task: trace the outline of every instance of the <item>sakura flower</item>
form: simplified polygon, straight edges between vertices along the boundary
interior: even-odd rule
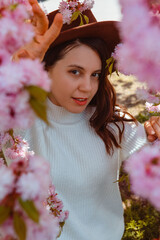
[[[12,128],[26,128],[32,125],[35,115],[31,108],[30,107],[28,102],[29,100],[29,94],[25,91],[23,92],[18,93],[20,94],[14,94],[8,93],[8,95],[3,92],[4,93],[0,95],[0,101],[1,99],[0,106],[0,131],[6,131]]]
[[[29,218],[27,221],[27,228],[28,226],[27,239],[25,240],[45,240],[43,239],[52,240],[56,240],[57,237],[59,233],[59,227],[58,220],[54,217],[50,215],[47,211],[41,211],[41,215],[39,224],[33,224],[33,222],[31,222]]]
[[[91,9],[93,7],[94,1],[95,0],[85,0],[82,2],[81,2],[78,0],[74,1],[76,0],[70,0],[72,1],[68,0],[66,1],[62,0],[62,1],[59,6],[59,10],[63,16],[63,23],[66,24],[64,23],[70,24],[71,22],[72,15],[77,11],[83,14],[83,10],[84,11],[88,9]]]
[[[160,112],[160,104],[156,105],[155,105],[152,103],[147,102],[146,101],[145,106],[148,112]]]
[[[49,163],[41,157],[33,155],[29,157],[29,162],[28,171],[31,171],[37,179],[40,185],[41,189],[40,197],[44,202],[44,200],[48,195],[48,187],[49,187],[51,182],[50,169]],[[42,177],[43,175],[43,179]]]
[[[3,158],[0,158],[0,168],[4,165],[4,161]]]
[[[71,1],[67,3],[69,4],[67,5],[71,6],[69,7],[75,9],[76,6],[78,6],[78,2],[74,1],[76,2],[72,1],[74,2]]]
[[[47,73],[45,72],[43,67],[38,60],[33,60],[26,59],[16,63],[10,62],[6,65],[1,66],[0,71],[0,80],[1,78],[0,85],[0,131],[6,131],[12,128],[26,128],[30,126],[33,122],[35,118],[35,114],[32,109],[29,103],[30,96],[25,87],[34,85],[42,88],[48,92],[50,88],[50,80]],[[10,71],[7,71],[9,67]]]
[[[150,103],[154,103],[158,104],[160,101],[160,97],[155,95],[157,94],[155,93],[157,92],[153,93],[149,90],[144,88],[137,88],[136,93],[136,94],[138,98],[139,99],[144,100]]]
[[[1,182],[0,187],[0,202],[6,195],[10,194],[14,187],[14,182],[15,178],[11,170],[12,169],[10,169],[5,166],[1,166],[0,169],[0,184]]]
[[[17,161],[22,160],[27,161],[29,156],[34,154],[32,153],[34,152],[30,152],[29,149],[28,143],[24,140],[20,139],[22,138],[18,136],[14,138],[14,142],[10,147],[5,150],[5,156],[10,159],[15,161],[15,160]]]
[[[158,85],[160,73],[160,55],[158,49],[160,49],[160,43],[158,39],[160,38],[159,20],[156,21],[150,11],[147,1],[141,0],[132,0],[130,1],[120,0],[121,6],[122,6],[123,18],[120,24],[118,25],[123,44],[118,47],[115,54],[118,64],[118,69],[128,75],[131,74],[136,76],[139,81],[146,82],[149,88],[155,90],[160,90],[160,86]],[[129,30],[132,29],[132,31]]]
[[[8,52],[4,49],[0,49],[0,67],[3,65],[8,64],[8,62],[10,58],[10,56]]]
[[[21,81],[24,84],[22,85],[28,86],[33,85],[38,86],[49,92],[50,91],[51,81],[48,76],[47,72],[44,70],[44,66],[40,62],[38,59],[33,60],[27,59],[23,59],[19,62],[18,66],[21,70],[23,73]]]
[[[62,0],[59,5],[59,11],[62,12],[67,8],[68,8],[68,3],[66,1]]]
[[[92,9],[94,4],[94,0],[84,0],[83,5],[84,3],[84,8],[85,10],[90,9]]]
[[[29,16],[26,12],[26,10],[24,6],[18,6],[16,9],[9,14],[6,10],[2,14],[3,17],[0,18],[0,30],[1,28],[0,35],[0,40],[1,38],[0,44],[0,48],[5,48],[11,55],[23,45],[29,41],[34,37],[34,34],[33,29],[31,25],[24,22],[25,18],[29,18]],[[22,15],[23,17],[23,22],[22,19]],[[20,23],[21,21],[21,25]],[[18,35],[18,39],[17,37]]]
[[[28,1],[29,0],[2,0],[0,3],[0,8],[4,8],[14,4],[20,4],[20,3],[25,5],[27,7],[31,6],[30,5]]]
[[[18,192],[21,196],[23,200],[34,199],[38,197],[41,191],[41,187],[39,182],[35,175],[32,173],[28,173],[26,174],[22,174],[17,183],[16,188],[17,194]]]
[[[69,215],[69,212],[67,211],[63,211],[63,204],[61,200],[57,197],[57,192],[56,194],[54,185],[51,185],[49,188],[49,196],[46,201],[47,202],[44,202],[45,205],[48,209],[49,207],[50,212],[56,217],[57,217],[60,223],[65,222]]]
[[[129,173],[131,181],[131,188],[134,193],[138,195],[147,199],[154,204],[154,206],[160,209],[160,193],[159,189],[160,181],[160,150],[159,143],[158,143],[153,146],[147,146],[138,152],[137,152],[130,157],[126,162],[125,167],[126,171]]]
[[[17,236],[14,230],[13,225],[13,220],[10,218],[8,218],[0,227],[0,234],[1,232],[0,238],[2,235],[3,238],[1,239],[1,237],[0,240],[6,240],[16,239]]]
[[[72,15],[72,11],[69,9],[67,8],[63,10],[63,23],[71,24],[70,23]]]

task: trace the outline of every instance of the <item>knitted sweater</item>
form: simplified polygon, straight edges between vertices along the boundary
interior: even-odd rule
[[[133,123],[125,123],[125,132],[122,141],[122,149],[115,149],[113,156],[107,155],[104,143],[101,139],[90,126],[88,121],[94,110],[89,107],[83,112],[79,114],[74,114],[67,111],[61,107],[56,106],[48,100],[49,109],[48,114],[48,118],[50,122],[50,127],[47,127],[41,120],[37,119],[31,129],[26,130],[23,136],[29,143],[32,150],[37,154],[44,157],[50,164],[51,177],[56,188],[59,198],[63,201],[65,210],[69,210],[69,218],[66,222],[60,240],[121,240],[124,230],[123,209],[118,184],[115,182],[118,178],[120,164],[123,160],[127,159],[129,155],[137,150],[146,143],[146,136],[142,126],[137,126]],[[118,132],[114,124],[110,124],[111,129],[117,134]]]

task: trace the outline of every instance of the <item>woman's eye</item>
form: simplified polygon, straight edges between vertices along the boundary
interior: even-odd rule
[[[93,73],[93,75],[92,73],[93,77],[100,78],[100,73]]]
[[[71,73],[75,75],[79,75],[81,73],[77,70],[72,70]]]

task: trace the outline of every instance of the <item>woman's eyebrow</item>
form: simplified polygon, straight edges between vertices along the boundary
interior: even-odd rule
[[[75,67],[81,69],[82,70],[86,70],[84,68],[78,65],[74,64],[72,65],[68,65],[68,67]],[[97,70],[93,71],[95,72],[101,72],[103,70],[99,69]]]
[[[84,68],[78,65],[74,64],[72,65],[68,65],[68,67],[74,67],[78,68],[82,70],[84,70]]]

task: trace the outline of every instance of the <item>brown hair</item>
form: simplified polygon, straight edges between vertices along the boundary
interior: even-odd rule
[[[57,46],[53,48],[49,48],[45,55],[44,60],[46,70],[53,66],[56,62],[64,57],[64,55],[72,49],[83,44],[88,46],[92,49],[97,52],[101,60],[102,64],[102,69],[99,81],[99,86],[98,90],[96,94],[91,101],[89,105],[95,106],[95,111],[90,119],[90,124],[105,143],[106,149],[109,154],[113,153],[114,146],[119,149],[124,129],[124,121],[135,121],[134,117],[121,108],[116,104],[116,96],[115,91],[107,76],[108,74],[108,70],[106,67],[106,60],[110,57],[108,52],[107,47],[104,41],[98,38],[80,38],[82,39],[77,39],[66,42]],[[110,128],[109,123],[113,123],[117,127],[118,131],[118,140],[116,135]],[[118,123],[122,123],[120,127]]]

